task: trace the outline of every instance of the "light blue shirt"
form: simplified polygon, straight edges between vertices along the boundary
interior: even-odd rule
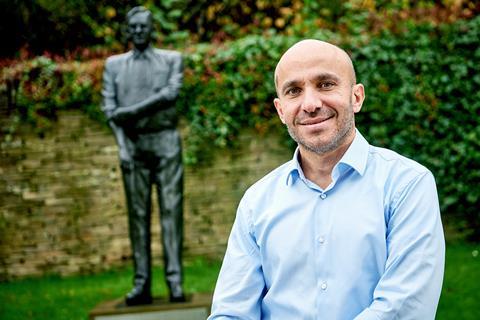
[[[298,148],[292,160],[276,169],[249,188],[240,203],[215,291],[210,319],[287,319],[364,320],[408,319],[423,320],[434,319],[442,285],[444,267],[445,245],[434,178],[429,169],[390,150],[371,146],[357,130],[355,139],[332,172],[332,183],[324,190],[305,177],[298,161]]]

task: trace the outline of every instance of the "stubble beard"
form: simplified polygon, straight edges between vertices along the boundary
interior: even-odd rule
[[[340,124],[338,129],[332,139],[326,143],[322,144],[316,144],[310,143],[298,135],[296,131],[292,127],[287,124],[286,126],[289,134],[294,141],[299,145],[303,147],[307,150],[316,154],[322,155],[332,151],[336,149],[341,146],[349,135],[354,129],[354,121],[353,114],[344,118]],[[353,107],[350,103],[349,111],[353,111]]]

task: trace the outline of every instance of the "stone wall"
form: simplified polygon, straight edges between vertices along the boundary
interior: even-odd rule
[[[121,265],[130,264],[131,254],[129,243],[124,195],[117,159],[117,148],[111,132],[105,127],[76,112],[62,112],[54,128],[41,137],[27,129],[14,136],[1,136],[0,155],[0,280],[50,273],[62,275],[93,272]],[[266,173],[291,157],[291,153],[281,144],[276,136],[259,137],[251,132],[243,132],[240,138],[240,147],[234,150],[215,151],[212,164],[186,168],[185,179],[185,226],[184,255],[186,259],[199,255],[219,258],[223,255],[238,201],[247,187]],[[152,231],[153,237],[152,246],[155,263],[161,263],[160,227],[158,221],[158,204],[154,201]]]

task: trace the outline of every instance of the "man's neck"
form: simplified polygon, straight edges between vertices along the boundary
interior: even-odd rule
[[[332,181],[332,173],[333,169],[343,156],[353,141],[355,136],[355,130],[353,133],[336,149],[326,153],[320,154],[314,152],[306,149],[300,145],[300,157],[299,161],[306,178],[315,183],[323,189],[326,189]]]

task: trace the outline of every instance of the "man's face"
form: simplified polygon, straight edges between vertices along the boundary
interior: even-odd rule
[[[360,111],[364,96],[362,85],[354,85],[353,69],[349,59],[343,51],[330,45],[307,41],[288,51],[282,58],[276,70],[276,81],[278,98],[273,101],[281,120],[286,125],[291,136],[303,149],[319,154],[324,154],[337,149],[344,144],[350,143],[354,135],[354,113]]]
[[[133,43],[136,48],[142,50],[146,48],[150,42],[150,38],[152,30],[152,23],[149,17],[148,12],[140,12],[135,14],[129,19],[128,24],[128,32]]]

